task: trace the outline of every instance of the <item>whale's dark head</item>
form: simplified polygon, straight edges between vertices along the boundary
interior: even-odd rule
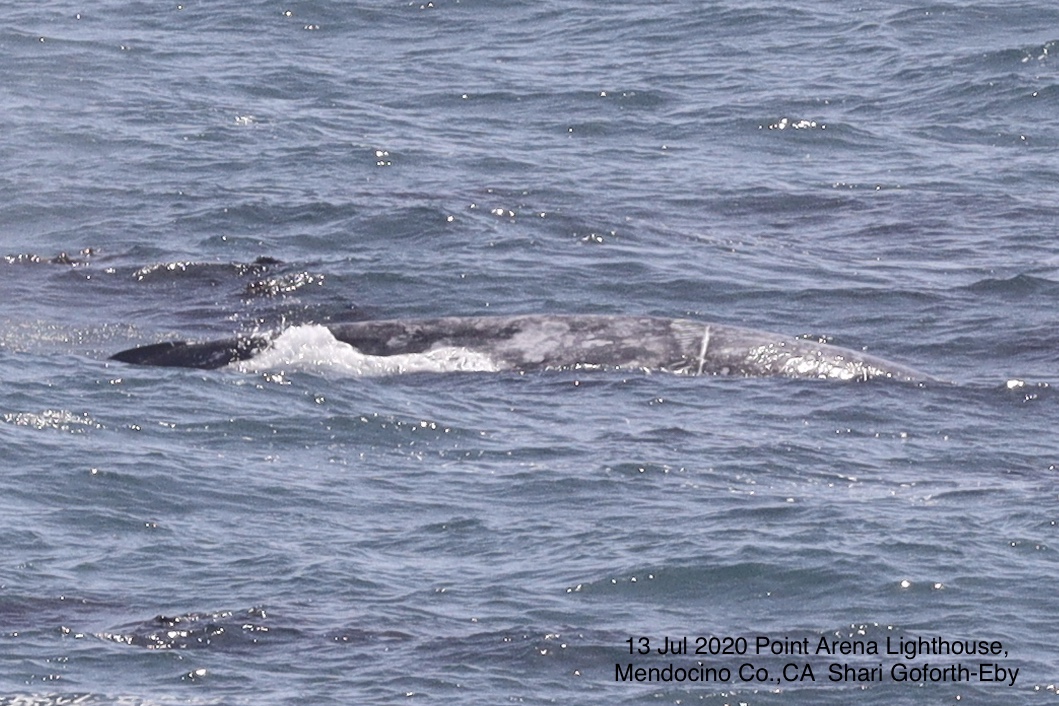
[[[249,359],[269,346],[269,341],[266,337],[250,336],[200,343],[191,343],[184,341],[171,341],[148,345],[122,351],[110,357],[109,359],[131,364],[170,367],[184,367],[204,369],[217,369],[236,361]]]

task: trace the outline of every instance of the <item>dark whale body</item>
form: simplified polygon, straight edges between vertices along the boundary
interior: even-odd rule
[[[907,382],[933,381],[931,377],[916,370],[863,353],[813,341],[720,324],[652,317],[523,315],[513,316],[385,320],[329,325],[331,335],[367,356],[388,356],[422,353],[443,348],[460,348],[486,355],[498,370],[526,371],[592,369],[644,369],[696,375],[768,376],[849,380],[889,379]],[[167,342],[126,350],[115,354],[111,359],[131,364],[212,369],[253,357],[271,346],[271,336],[249,336],[199,343]]]

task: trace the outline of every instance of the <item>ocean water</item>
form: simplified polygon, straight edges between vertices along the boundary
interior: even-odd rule
[[[998,704],[1055,702],[1059,677],[1059,455],[1055,305],[1059,287],[1059,7],[1047,2],[535,2],[68,2],[60,0],[7,7],[0,25],[0,688],[0,704],[547,703],[572,704]],[[922,386],[611,372],[354,374],[321,345],[318,365],[211,371],[138,368],[105,360],[130,345],[363,319],[492,314],[595,313],[686,317],[827,340],[919,368],[947,382]],[[998,655],[915,654],[885,649],[914,639],[1002,643]],[[827,654],[831,639],[871,654]],[[706,680],[665,679],[667,665]],[[690,654],[657,652],[687,637]]]

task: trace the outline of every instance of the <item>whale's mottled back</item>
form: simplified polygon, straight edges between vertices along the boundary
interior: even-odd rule
[[[358,322],[327,326],[332,336],[364,355],[381,358],[429,353],[441,349],[461,349],[485,356],[491,362],[488,369],[520,371],[587,369],[644,369],[696,375],[770,376],[848,380],[890,379],[908,382],[930,381],[930,375],[864,353],[818,342],[720,324],[657,317],[524,315],[504,317],[455,317]],[[112,359],[133,364],[171,366],[211,369],[252,358],[271,346],[268,337],[252,336],[198,343],[168,342],[118,352]]]

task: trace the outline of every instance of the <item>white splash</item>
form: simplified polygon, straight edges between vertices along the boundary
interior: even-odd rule
[[[275,339],[270,347],[253,358],[235,363],[231,367],[241,372],[253,373],[268,371],[329,372],[352,376],[383,376],[410,373],[468,371],[496,372],[503,369],[487,355],[460,347],[442,347],[421,353],[376,356],[363,354],[350,345],[336,339],[326,326],[318,325],[291,326]]]

